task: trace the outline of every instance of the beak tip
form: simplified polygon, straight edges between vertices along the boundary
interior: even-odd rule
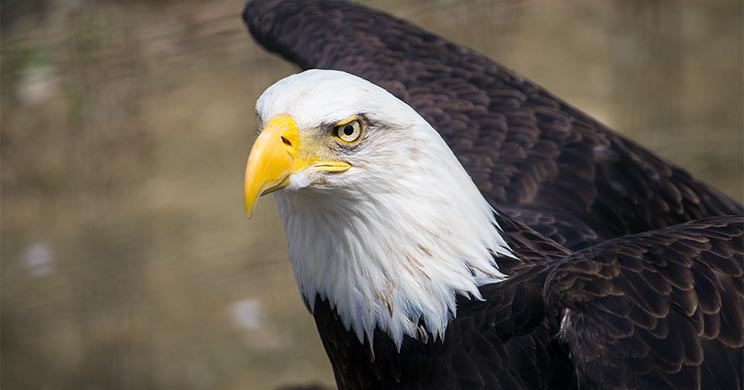
[[[248,219],[252,219],[252,217],[254,213],[255,204],[253,203],[250,204],[248,203],[245,204],[245,209],[246,215]]]
[[[248,219],[251,219],[254,213],[255,207],[258,200],[261,194],[261,192],[256,193],[255,189],[251,188],[247,186],[244,190],[244,199],[245,212]]]
[[[294,157],[298,143],[299,135],[296,123],[289,115],[283,114],[275,117],[268,121],[252,147],[246,165],[244,187],[244,196],[246,215],[251,218],[258,199],[263,195],[278,190],[287,186],[288,177],[294,171],[296,163]]]

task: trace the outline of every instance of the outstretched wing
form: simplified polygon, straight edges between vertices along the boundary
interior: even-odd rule
[[[566,242],[576,249],[609,238],[659,228],[708,216],[744,213],[744,209],[726,196],[692,178],[687,172],[658,158],[648,151],[615,133],[528,80],[473,51],[448,42],[413,25],[384,13],[340,0],[252,0],[245,8],[244,19],[254,37],[265,47],[306,68],[328,68],[348,71],[382,86],[409,104],[438,129],[486,197],[496,205],[529,208],[529,219],[542,212],[550,217],[571,215],[562,225],[576,225],[582,240]]]
[[[560,322],[560,339],[568,345],[580,384],[601,388],[641,388],[742,389],[744,380],[744,217],[717,217],[633,236],[612,240],[578,252],[562,260],[551,272],[544,287],[547,304]]]

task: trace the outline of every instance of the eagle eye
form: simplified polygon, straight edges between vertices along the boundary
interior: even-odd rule
[[[333,128],[333,135],[342,141],[346,143],[354,143],[358,141],[361,137],[363,132],[363,127],[361,122],[358,118],[352,121],[344,124],[338,125]]]

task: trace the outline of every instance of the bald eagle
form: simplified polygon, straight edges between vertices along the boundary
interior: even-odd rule
[[[249,2],[244,17],[258,41],[307,67],[340,67],[389,87],[382,79],[396,76],[395,69],[411,68],[390,91],[358,76],[338,70],[310,70],[282,79],[264,92],[256,104],[260,133],[247,160],[244,194],[249,215],[259,196],[273,192],[287,236],[291,261],[301,295],[313,315],[340,389],[643,388],[699,388],[740,389],[744,376],[744,218],[719,214],[741,214],[741,206],[500,66],[391,17],[366,8],[335,1],[266,1]],[[473,104],[448,104],[428,98],[445,88],[455,92],[453,99]],[[343,37],[347,20],[355,20],[353,39]],[[430,79],[432,68],[445,87]],[[373,69],[372,57],[386,65]]]

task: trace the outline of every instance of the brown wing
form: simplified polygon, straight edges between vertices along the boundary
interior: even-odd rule
[[[473,51],[453,44],[402,20],[366,7],[336,0],[254,0],[245,7],[244,19],[257,42],[305,68],[328,68],[344,70],[377,83],[408,103],[438,129],[486,197],[498,206],[529,207],[533,219],[535,212],[545,212],[548,219],[569,215],[569,219],[562,222],[561,231],[574,224],[578,232],[567,235],[583,236],[583,241],[566,243],[573,248],[588,246],[600,240],[663,227],[709,216],[744,213],[741,205],[693,178],[685,171],[658,158],[648,151],[615,133],[528,80]]]
[[[547,303],[560,323],[560,338],[568,345],[580,384],[601,388],[674,388],[697,389],[742,389],[744,379],[744,217],[718,217],[609,241],[576,253],[564,259],[551,271],[544,288]]]
[[[499,211],[518,221],[546,237],[566,248],[576,248],[594,244],[602,241],[602,238],[591,228],[570,213],[558,210],[544,209],[535,209],[523,207],[500,207]],[[519,229],[518,233],[523,234],[524,229]],[[544,258],[546,253],[540,253]]]

